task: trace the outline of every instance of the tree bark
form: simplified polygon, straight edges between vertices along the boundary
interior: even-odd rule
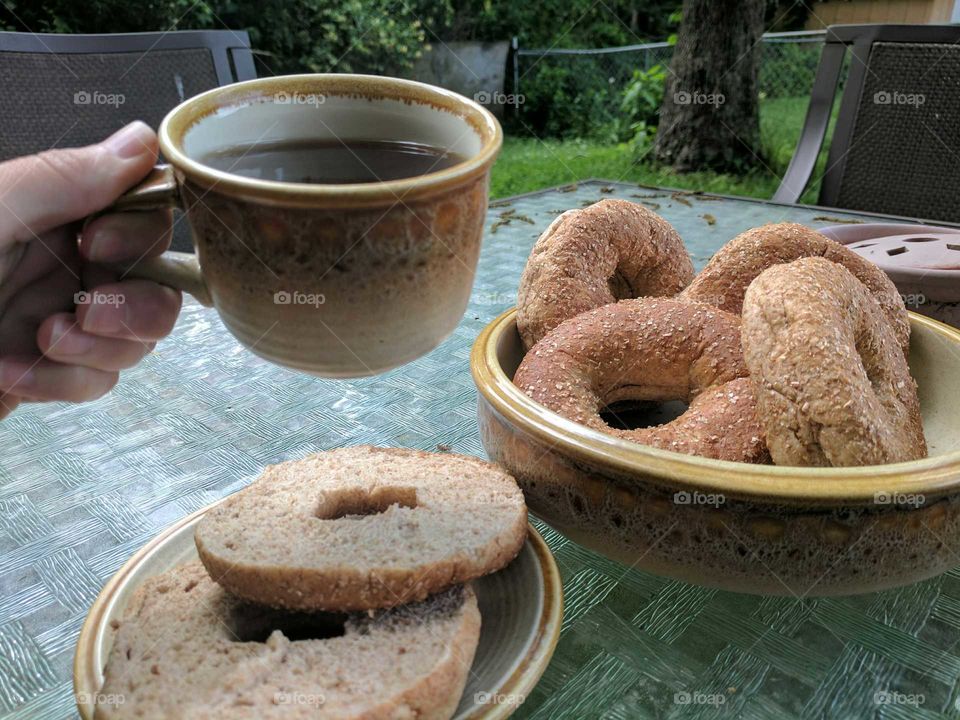
[[[677,42],[667,78],[653,155],[660,162],[680,171],[711,170],[722,172],[741,172],[759,163],[760,150],[758,99],[758,73],[766,0],[684,0]]]

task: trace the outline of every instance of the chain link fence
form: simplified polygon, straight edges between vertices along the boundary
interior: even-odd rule
[[[512,92],[523,101],[514,104],[512,121],[542,135],[558,137],[589,137],[607,131],[616,124],[624,91],[637,70],[648,71],[657,66],[668,67],[674,47],[666,42],[597,49],[533,49],[520,47],[514,39],[512,57]],[[782,32],[763,35],[759,82],[761,100],[779,98],[808,98],[811,90],[825,35],[825,31]]]

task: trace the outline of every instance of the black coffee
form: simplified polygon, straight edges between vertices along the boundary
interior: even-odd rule
[[[408,178],[442,170],[462,162],[465,157],[445,149],[424,144],[399,141],[353,140],[348,141],[325,140],[321,141],[297,141],[235,146],[207,154],[197,159],[207,166],[233,174],[266,180],[301,183],[339,184],[368,183]]]

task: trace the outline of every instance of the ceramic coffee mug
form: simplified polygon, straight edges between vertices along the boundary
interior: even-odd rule
[[[169,165],[157,167],[143,183],[119,200],[113,211],[181,206],[191,227],[197,255],[169,252],[128,269],[127,275],[151,279],[191,293],[200,302],[215,307],[227,328],[251,351],[275,363],[329,378],[371,375],[413,360],[435,347],[456,327],[466,308],[479,255],[491,167],[503,139],[497,120],[480,105],[449,91],[406,80],[360,75],[316,74],[259,79],[214,89],[186,101],[169,113],[159,128],[160,147]],[[405,141],[433,146],[456,153],[463,161],[439,171],[385,182],[334,184],[279,182],[226,173],[203,163],[202,158],[237,146],[337,140],[350,141]]]

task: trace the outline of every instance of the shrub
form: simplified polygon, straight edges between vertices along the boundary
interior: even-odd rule
[[[520,89],[524,96],[520,117],[515,121],[510,113],[505,119],[509,127],[516,122],[515,130],[525,135],[532,131],[539,136],[561,138],[575,138],[613,139],[613,127],[617,119],[616,106],[621,84],[610,81],[610,77],[598,64],[578,58],[554,57],[537,65],[523,80]]]
[[[629,142],[637,154],[644,154],[649,148],[655,136],[659,119],[659,112],[663,98],[666,76],[666,69],[658,64],[644,71],[636,70],[632,79],[625,89],[620,107],[621,115],[618,126],[618,137]]]
[[[621,107],[622,91],[636,76],[637,69],[657,59],[660,50],[649,52],[634,50],[620,53],[567,55],[521,56],[519,62],[519,87],[512,89],[526,98],[518,118],[506,117],[506,127],[523,135],[532,131],[538,136],[568,139],[578,137],[604,141],[622,140],[631,135],[630,126],[636,120],[631,113],[625,118]],[[669,11],[677,6],[676,0],[619,0],[598,6],[591,0],[548,0],[534,4],[485,0],[501,9],[500,26],[505,33],[512,25],[522,48],[598,48],[637,44],[645,38],[662,39],[679,20],[678,14]],[[508,84],[513,79],[508,72]]]
[[[20,4],[6,0],[0,9],[0,22],[8,29],[37,32],[79,33],[160,31],[178,29],[247,29],[257,55],[259,73],[323,72],[328,71],[394,73],[410,66],[432,39],[424,25],[444,26],[451,18],[450,0],[397,3],[393,0],[300,0],[296,2],[281,0],[221,0],[210,2],[187,0],[161,0],[157,2],[138,3],[127,0],[47,0]]]
[[[506,40],[518,36],[521,46],[544,48],[554,47],[591,48],[624,45],[642,42],[644,38],[662,39],[669,31],[671,11],[679,5],[680,0],[541,0],[535,2],[519,2],[515,0],[453,0],[454,11],[452,21],[441,35],[446,39],[491,41]]]

